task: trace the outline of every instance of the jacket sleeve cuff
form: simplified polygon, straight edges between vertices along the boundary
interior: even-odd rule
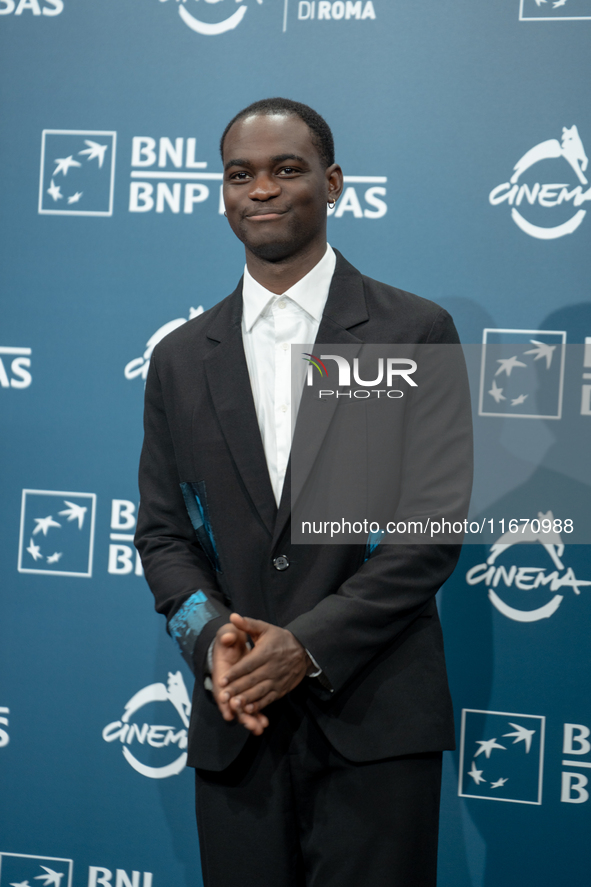
[[[177,644],[183,657],[195,675],[204,675],[207,671],[207,656],[208,650],[219,628],[229,621],[230,611],[216,600],[207,597],[203,590],[197,590],[190,595],[170,619],[168,623],[168,631]]]
[[[310,661],[310,665],[306,676],[311,678],[315,678],[322,674],[322,669],[321,667],[311,653],[306,647],[305,651]]]
[[[311,665],[306,677],[310,679],[309,686],[313,690],[322,698],[327,699],[334,693],[334,688],[326,673],[297,633],[292,630],[291,626],[286,626],[303,646],[308,657],[310,659]]]

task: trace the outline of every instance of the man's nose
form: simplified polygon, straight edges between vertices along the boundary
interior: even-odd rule
[[[249,197],[254,200],[266,200],[278,196],[281,192],[280,184],[270,175],[266,173],[260,173],[254,180],[251,188],[249,192]]]

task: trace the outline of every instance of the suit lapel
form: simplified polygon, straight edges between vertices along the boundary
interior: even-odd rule
[[[213,405],[225,439],[247,491],[262,521],[272,535],[277,511],[256,414],[247,365],[243,346],[241,324],[242,308],[242,282],[222,307],[207,332],[208,338],[219,343],[204,360],[206,375]]]
[[[350,357],[355,357],[364,342],[348,329],[368,321],[368,314],[361,274],[336,250],[337,262],[325,308],[314,345],[314,353],[318,355],[323,347],[333,345],[358,345]],[[277,543],[290,517],[292,504],[297,501],[316,458],[334,415],[338,401],[334,398],[321,402],[307,395],[308,389],[304,388],[292,441],[292,449],[298,448],[298,465],[306,465],[305,471],[292,472],[291,455],[289,462],[273,535],[273,546]]]

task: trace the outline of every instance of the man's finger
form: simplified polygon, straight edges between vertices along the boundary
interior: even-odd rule
[[[243,632],[231,631],[233,632],[228,631],[219,636],[219,640],[221,644],[227,647],[233,646],[238,643],[243,642],[241,635],[243,635]]]
[[[220,680],[220,685],[227,688],[232,683],[242,678],[267,664],[269,658],[269,654],[256,648],[250,651],[224,673]]]
[[[236,711],[243,710],[250,711],[247,706],[258,701],[275,689],[272,681],[268,679],[261,681],[251,688],[232,697],[227,701],[232,711]]]
[[[232,709],[228,703],[221,702],[220,700],[217,700],[218,707],[225,721],[230,721],[235,719],[235,713]]]
[[[244,709],[246,713],[251,714],[260,713],[262,709],[278,699],[278,693],[274,690],[272,690],[255,702],[247,704]]]
[[[238,717],[239,722],[254,735],[260,736],[268,726],[269,722],[267,717],[261,713],[253,714],[241,713]]]
[[[236,613],[232,613],[230,617],[231,623],[241,630],[251,635],[253,639],[262,633],[268,628],[270,624],[262,620],[242,616]]]
[[[269,680],[272,676],[266,662],[264,665],[222,687],[220,693],[221,698],[227,701],[232,697],[245,692],[263,681]]]

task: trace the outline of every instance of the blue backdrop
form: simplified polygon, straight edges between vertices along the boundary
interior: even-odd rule
[[[2,305],[0,341],[1,461],[2,466],[0,758],[2,765],[0,887],[23,883],[67,887],[194,887],[201,883],[192,807],[192,772],[183,768],[191,677],[155,613],[133,549],[143,388],[151,350],[159,336],[234,290],[244,258],[220,210],[219,134],[236,110],[265,95],[285,95],[315,106],[331,123],[347,187],[329,224],[330,242],[367,274],[439,302],[451,311],[465,342],[528,343],[578,343],[543,417],[495,399],[475,410],[477,438],[496,441],[495,455],[486,469],[499,487],[496,508],[536,482],[538,513],[564,519],[567,502],[589,479],[552,455],[589,433],[591,422],[590,183],[591,120],[588,95],[591,0],[506,0],[502,2],[372,0],[0,0],[2,119],[0,138]],[[514,887],[532,884],[587,883],[591,764],[588,645],[591,616],[590,551],[559,532],[552,544],[467,546],[457,571],[440,595],[458,730],[458,753],[446,754],[440,856],[440,887]]]

